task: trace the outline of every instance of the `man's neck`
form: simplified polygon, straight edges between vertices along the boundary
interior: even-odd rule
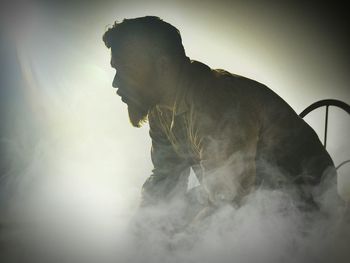
[[[174,69],[173,73],[169,79],[164,81],[163,86],[164,94],[162,98],[158,104],[159,107],[164,108],[171,110],[173,110],[176,99],[176,94],[180,87],[179,86],[180,81],[184,74],[186,70],[186,67],[190,64],[189,60],[185,60],[181,63],[180,63],[176,66],[174,66]]]

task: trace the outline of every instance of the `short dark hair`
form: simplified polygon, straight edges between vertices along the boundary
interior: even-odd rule
[[[170,24],[155,16],[146,16],[130,19],[125,19],[119,23],[117,21],[103,34],[103,40],[107,48],[111,48],[112,50],[117,50],[128,37],[138,38],[146,40],[146,43],[150,44],[149,48],[151,53],[156,56],[164,54],[176,59],[182,59],[186,57],[179,30]]]

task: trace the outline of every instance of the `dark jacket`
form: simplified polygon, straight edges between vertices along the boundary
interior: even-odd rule
[[[154,167],[152,175],[148,178],[143,186],[143,202],[148,203],[169,199],[175,195],[184,195],[187,189],[187,179],[192,168],[208,196],[211,203],[230,202],[244,196],[257,187],[275,188],[290,185],[312,186],[317,185],[326,169],[335,169],[332,160],[312,128],[279,96],[261,83],[221,70],[213,70],[201,62],[193,61],[181,69],[174,109],[163,108],[158,105],[151,109],[148,116],[152,141],[152,150],[151,154]]]

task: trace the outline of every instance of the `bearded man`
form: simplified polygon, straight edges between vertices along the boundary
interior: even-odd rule
[[[311,188],[320,183],[323,174],[327,171],[335,172],[333,161],[310,126],[298,116],[286,102],[270,89],[259,82],[218,69],[212,69],[200,62],[191,60],[186,56],[179,31],[173,26],[157,17],[148,16],[132,19],[125,19],[120,23],[116,23],[104,33],[103,40],[106,46],[111,49],[111,66],[117,70],[112,85],[117,89],[117,93],[127,105],[132,126],[139,127],[148,120],[152,142],[151,156],[154,168],[150,176],[143,185],[142,202],[144,206],[168,201],[177,196],[186,196],[188,179],[191,166],[200,183],[206,206],[211,207],[219,207],[225,204],[242,204],[246,196],[257,188],[267,188],[271,189],[296,187],[303,200],[312,200]]]

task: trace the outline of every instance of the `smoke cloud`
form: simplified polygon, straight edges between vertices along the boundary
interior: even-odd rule
[[[283,190],[273,190],[259,189],[248,196],[241,207],[223,206],[209,216],[195,224],[189,224],[188,215],[191,211],[184,199],[178,199],[152,207],[139,209],[135,205],[138,201],[138,192],[128,188],[129,196],[119,195],[117,189],[109,192],[107,186],[99,187],[96,182],[81,175],[65,173],[56,176],[51,174],[48,180],[35,180],[42,168],[42,164],[48,161],[45,154],[34,158],[31,168],[26,174],[34,177],[25,189],[21,189],[21,195],[16,197],[7,213],[7,224],[2,226],[1,237],[1,251],[4,262],[169,262],[316,262],[347,262],[350,256],[348,246],[350,239],[350,223],[349,210],[337,196],[335,177],[327,178],[315,190],[316,200],[320,206],[320,211],[300,211],[298,205],[300,201],[293,193],[293,189]]]

